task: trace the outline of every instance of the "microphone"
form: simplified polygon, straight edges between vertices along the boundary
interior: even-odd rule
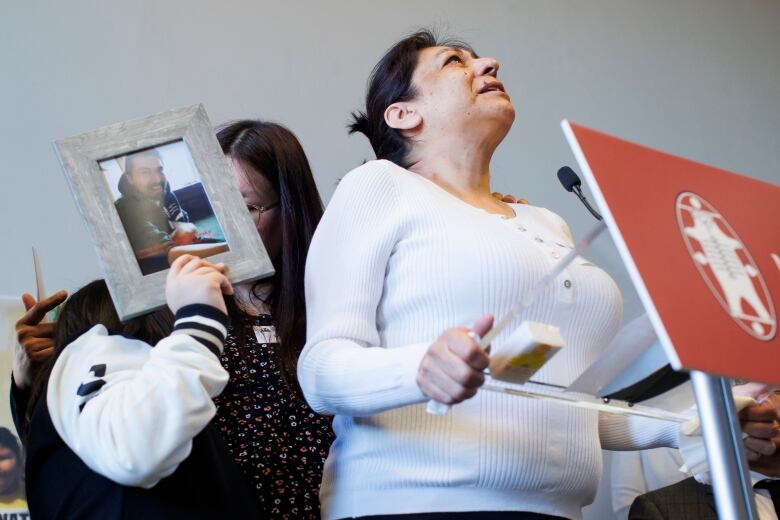
[[[557,173],[558,179],[566,190],[574,193],[594,217],[598,220],[602,220],[602,216],[591,206],[586,198],[583,194],[581,188],[581,181],[577,174],[568,166],[562,166]]]

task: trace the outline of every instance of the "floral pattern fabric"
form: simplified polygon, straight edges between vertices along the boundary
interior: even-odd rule
[[[312,411],[298,391],[291,390],[284,382],[276,351],[280,348],[271,315],[252,316],[236,313],[230,327],[221,360],[230,375],[230,379],[222,394],[215,399],[218,408],[216,423],[233,457],[249,481],[257,496],[263,518],[286,519],[320,519],[318,495],[323,465],[334,437],[329,419]]]

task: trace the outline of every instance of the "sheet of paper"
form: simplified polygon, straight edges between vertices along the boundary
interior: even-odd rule
[[[491,378],[480,389],[486,391],[509,394],[521,397],[553,402],[560,404],[604,412],[625,415],[632,415],[681,423],[686,422],[692,418],[692,413],[680,413],[662,408],[630,403],[616,399],[606,400],[586,394],[550,389],[531,382],[524,385],[515,385],[495,380]]]
[[[591,366],[567,388],[567,391],[597,395],[602,388],[608,384],[649,348],[657,339],[651,323],[647,315],[643,314],[623,327]]]

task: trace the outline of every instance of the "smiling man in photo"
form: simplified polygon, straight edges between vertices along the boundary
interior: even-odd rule
[[[117,186],[122,196],[114,203],[125,230],[144,274],[148,274],[168,267],[167,252],[172,246],[190,244],[197,238],[197,228],[190,222],[188,214],[182,209],[166,178],[162,159],[158,150],[153,148],[129,154],[125,158],[125,168]]]

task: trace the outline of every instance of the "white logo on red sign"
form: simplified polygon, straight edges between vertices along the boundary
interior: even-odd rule
[[[767,341],[775,336],[777,329],[776,313],[767,286],[753,258],[733,228],[718,210],[698,194],[683,191],[676,199],[676,215],[681,234],[696,268],[721,306],[744,331],[757,339]]]

